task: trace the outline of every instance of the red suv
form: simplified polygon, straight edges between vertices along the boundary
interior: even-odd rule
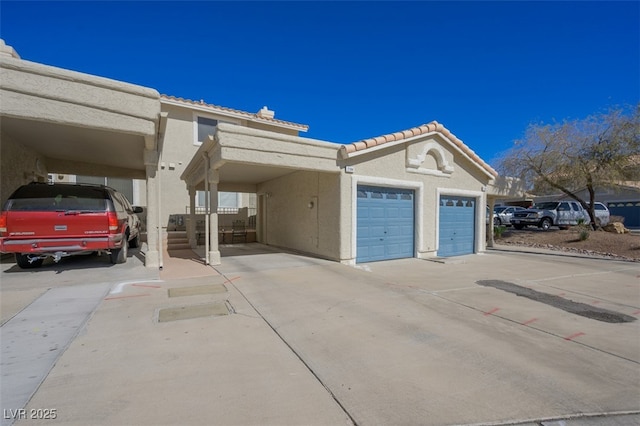
[[[132,207],[124,195],[107,186],[86,184],[60,184],[32,183],[18,188],[7,201],[0,215],[0,253],[15,253],[16,261],[21,268],[31,268],[40,266],[45,258],[52,257],[56,263],[63,257],[94,252],[103,252],[109,254],[111,263],[126,263],[129,248],[139,246],[141,222],[137,215],[143,211],[141,207]]]

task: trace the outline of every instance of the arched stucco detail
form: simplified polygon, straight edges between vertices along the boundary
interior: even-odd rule
[[[413,158],[410,157],[409,149],[407,152],[407,171],[414,173],[425,174],[448,177],[453,173],[454,169],[452,165],[447,161],[443,148],[435,142],[428,142],[423,148],[419,154]],[[434,158],[436,162],[437,168],[435,169],[423,167],[426,160],[428,155]]]

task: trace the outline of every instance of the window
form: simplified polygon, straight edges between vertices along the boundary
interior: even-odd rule
[[[214,135],[216,127],[218,123],[218,120],[206,117],[202,117],[198,116],[196,125],[197,129],[197,139],[194,144],[198,145],[205,141],[209,135]]]
[[[607,209],[603,204],[597,203],[594,205],[594,209],[597,210],[606,211]]]
[[[218,208],[239,208],[239,198],[240,194],[233,192],[218,192]],[[196,207],[204,208],[206,206],[205,201],[205,191],[197,191],[196,198]]]

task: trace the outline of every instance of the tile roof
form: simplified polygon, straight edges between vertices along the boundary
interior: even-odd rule
[[[244,111],[206,103],[202,100],[198,101],[167,95],[161,94],[160,99],[183,104],[186,106],[207,108],[217,112],[224,113],[258,122],[266,122],[276,125],[280,125],[296,129],[300,131],[307,131],[309,126],[308,125],[291,122],[263,116],[258,113],[252,113]]]
[[[436,121],[431,121],[433,122],[409,129],[393,133],[362,140],[354,143],[343,145],[340,149],[342,157],[346,158],[355,153],[393,142],[399,142],[406,139],[435,132],[439,133],[458,148],[471,159],[477,163],[482,168],[491,175],[498,177],[497,171],[484,161],[472,150],[446,128],[441,124]]]

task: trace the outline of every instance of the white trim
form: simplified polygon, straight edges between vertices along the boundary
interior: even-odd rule
[[[422,251],[423,245],[423,233],[424,225],[423,221],[424,191],[424,183],[421,182],[368,176],[354,175],[350,175],[351,179],[351,213],[351,231],[351,258],[348,264],[355,264],[357,256],[357,189],[358,185],[368,185],[391,188],[409,189],[414,191],[414,258]]]
[[[474,198],[476,201],[474,240],[474,253],[479,253],[484,251],[484,247],[482,243],[484,238],[484,228],[486,209],[481,209],[482,205],[486,205],[485,193],[481,191],[475,191],[451,188],[446,188],[438,187],[436,190],[436,213],[435,217],[436,221],[435,232],[435,246],[436,256],[439,249],[440,215],[440,199],[442,195],[458,196]]]
[[[415,158],[411,158],[409,154],[409,149],[406,150],[407,159],[406,160],[406,172],[413,173],[431,175],[442,177],[450,177],[454,171],[454,167],[448,162],[441,144],[436,142],[430,142],[425,144],[420,153]],[[429,169],[421,167],[426,159],[427,155],[432,155],[436,162],[436,169]]]

